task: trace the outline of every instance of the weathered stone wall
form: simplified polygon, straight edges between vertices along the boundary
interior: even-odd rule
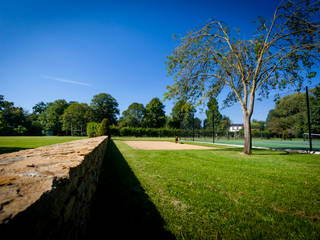
[[[108,141],[107,137],[99,137],[48,146],[7,154],[0,155],[0,232],[1,238],[7,235],[12,239],[19,237],[26,239],[80,239],[84,237],[86,232],[87,223],[90,213],[92,200],[96,191],[101,166],[106,153]]]

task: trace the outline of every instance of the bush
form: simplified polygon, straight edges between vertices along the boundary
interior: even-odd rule
[[[98,135],[101,136],[110,135],[110,126],[109,128],[110,123],[108,119],[106,118],[104,118],[100,124],[99,128],[98,129]]]
[[[173,137],[180,134],[180,130],[178,129],[158,128],[140,128],[142,127],[137,128],[127,127],[123,127],[111,126],[110,129],[112,135],[115,136],[125,136],[144,137]]]
[[[90,137],[94,137],[98,136],[98,132],[99,124],[95,122],[89,122],[87,125],[86,129],[87,133],[87,136]]]

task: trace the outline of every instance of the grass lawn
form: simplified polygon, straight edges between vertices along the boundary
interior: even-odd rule
[[[180,239],[320,239],[320,156],[303,154],[288,153],[279,151],[253,150],[253,155],[249,156],[244,155],[241,148],[223,148],[212,150],[146,151],[133,149],[118,139],[110,144],[109,159],[112,167],[110,171],[113,181],[107,180],[103,192],[111,191],[103,202],[105,206],[112,196],[118,196],[111,205],[115,210],[121,226],[127,221],[127,225],[136,230],[139,229],[139,224],[144,223],[141,228],[145,230],[151,229],[152,216],[164,228],[160,231],[168,235],[157,235]],[[111,214],[110,208],[105,214]],[[116,216],[113,220],[117,223]],[[104,211],[99,207],[100,212]],[[133,217],[128,216],[132,213]],[[115,208],[120,205],[119,209]]]
[[[0,137],[0,154],[5,153],[13,152],[25,149],[33,148],[59,143],[65,142],[82,139],[87,138],[85,137],[80,137],[60,136],[11,136],[7,137]]]

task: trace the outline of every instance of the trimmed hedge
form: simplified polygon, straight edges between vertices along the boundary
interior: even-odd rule
[[[140,128],[122,127],[111,126],[110,128],[110,132],[112,136],[125,136],[144,137],[173,137],[180,134],[180,130],[178,129],[156,128]]]

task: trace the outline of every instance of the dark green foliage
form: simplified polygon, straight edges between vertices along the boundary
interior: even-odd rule
[[[60,99],[53,102],[54,103],[49,103],[46,109],[39,115],[39,119],[45,131],[53,131],[54,135],[63,135],[64,133],[62,129],[62,122],[60,121],[62,114],[63,116],[64,111],[69,105],[64,99]]]
[[[310,91],[310,103],[311,119],[312,133],[316,133],[320,134],[320,83],[319,85]]]
[[[179,100],[174,106],[172,109],[171,115],[172,119],[169,126],[172,128],[181,129],[179,128],[185,129],[192,128],[193,123],[193,119],[195,111],[194,107],[189,103],[184,100]]]
[[[5,135],[9,136],[14,135],[25,135],[29,132],[28,131],[27,127],[32,124],[28,121],[28,120],[26,116],[27,115],[21,107],[15,107],[13,102],[9,102],[4,100],[4,96],[0,94],[0,135]]]
[[[110,134],[110,121],[106,118],[104,118],[101,122],[98,128],[98,136],[105,136]]]
[[[294,94],[285,96],[277,101],[275,109],[270,110],[266,121],[269,131],[277,136],[303,137],[303,133],[308,132],[307,121],[306,94],[304,93],[298,93]],[[316,87],[310,90],[309,98],[310,102],[311,128],[311,133],[320,133],[320,87]]]
[[[87,122],[86,133],[87,131],[87,136],[90,137],[94,137],[98,136],[98,134],[99,124],[95,122],[89,122],[88,124]]]
[[[117,115],[119,115],[118,103],[117,103],[116,99],[111,96],[110,94],[105,93],[101,93],[99,94],[94,96],[91,102],[91,106],[93,110],[94,115],[94,119],[96,122],[100,122],[105,118],[109,119],[111,125],[112,124],[116,124],[117,120]]]
[[[146,106],[145,116],[143,120],[143,125],[148,128],[160,128],[164,126],[166,121],[166,118],[164,108],[165,107],[159,98],[153,98]]]
[[[142,127],[143,125],[143,120],[145,116],[145,111],[146,111],[143,105],[143,104],[136,103],[132,103],[128,108],[128,109],[123,112],[119,122],[119,125],[123,127]]]
[[[124,127],[120,127],[110,126],[110,131],[113,136],[126,136],[145,137],[173,137],[177,135],[180,135],[180,130],[178,129],[158,128],[136,128]]]
[[[206,117],[207,117],[206,122],[206,127],[211,127],[212,129],[213,123],[212,124],[213,118],[213,113],[214,115],[214,122],[215,128],[218,128],[222,119],[222,116],[220,112],[219,113],[219,108],[218,103],[215,97],[214,96],[210,96],[209,100],[207,104]]]
[[[48,104],[43,102],[44,101],[42,101],[38,103],[31,109],[33,109],[33,113],[36,114],[40,114],[47,108]]]
[[[87,123],[93,120],[93,113],[91,108],[85,103],[73,103],[67,107],[61,117],[62,126],[62,130],[71,132],[71,135],[84,135],[85,130]]]

